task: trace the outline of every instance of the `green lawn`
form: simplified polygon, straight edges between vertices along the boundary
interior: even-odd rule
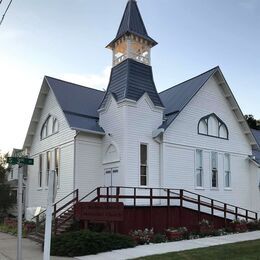
[[[250,241],[224,245],[198,249],[184,251],[151,256],[147,257],[139,258],[137,259],[158,259],[163,260],[168,259],[175,260],[203,260],[201,259],[208,260],[248,260],[256,260],[256,259],[260,260],[260,240],[253,240],[255,241]]]

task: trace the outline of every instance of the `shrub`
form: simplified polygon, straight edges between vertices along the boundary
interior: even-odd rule
[[[247,223],[247,227],[249,231],[251,231],[260,230],[260,220],[254,220],[256,221],[251,221]]]
[[[136,243],[140,245],[149,244],[154,234],[153,229],[154,228],[150,229],[147,228],[143,230],[135,230],[130,232],[129,235],[133,238]]]
[[[162,243],[167,242],[167,238],[166,235],[159,233],[158,233],[154,235],[151,240],[152,243]]]
[[[89,231],[79,231],[67,233],[57,236],[52,239],[51,248],[51,255],[62,256],[67,256],[71,257],[78,256],[94,254],[119,249],[134,247],[135,243],[132,238],[124,235],[115,234],[107,233],[97,233]]]

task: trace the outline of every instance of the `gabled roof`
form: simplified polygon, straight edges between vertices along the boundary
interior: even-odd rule
[[[218,84],[222,89],[225,97],[229,103],[231,108],[237,119],[244,133],[247,137],[251,146],[255,149],[259,147],[259,146],[247,123],[241,110],[234,96],[223,75],[219,67],[218,66],[210,70],[193,78],[164,91],[159,94],[162,101],[165,106],[165,119],[163,123],[159,128],[165,131],[177,117],[180,113],[210,78],[214,76],[214,77]]]
[[[61,80],[46,76],[45,75],[43,82],[36,104],[29,127],[27,133],[23,148],[27,148],[31,145],[32,137],[34,136],[39,118],[41,112],[44,105],[47,94],[50,89],[53,93],[61,109],[62,110],[70,128],[74,130],[97,133],[98,134],[104,134],[104,130],[99,126],[98,122],[99,118],[97,110],[106,92],[82,86]]]
[[[46,76],[45,79],[52,90],[66,118],[70,128],[77,130],[87,130],[95,132],[104,132],[102,128],[98,124],[98,116],[97,109],[104,95],[103,91],[85,87],[64,81]]]
[[[153,78],[152,67],[141,63],[132,59],[127,59],[116,66],[112,68],[111,73],[109,84],[104,98],[100,105],[100,109],[105,107],[106,102],[108,98],[109,94],[112,94],[116,100],[116,101],[120,101],[124,99],[128,99],[132,100],[137,101],[142,97],[144,93],[147,93],[154,105],[160,107],[164,107],[156,89]]]
[[[167,118],[162,125],[161,128],[167,129],[168,127],[174,120],[178,115],[194,96],[208,80],[208,79],[220,68],[216,67],[214,68],[186,81],[164,91],[158,94],[160,97],[165,107],[165,117]]]
[[[125,9],[119,28],[116,37],[108,46],[112,44],[124,35],[127,34],[131,34],[131,33],[135,35],[144,38],[156,46],[157,42],[151,38],[148,34],[146,29],[136,2],[135,0],[129,0]]]

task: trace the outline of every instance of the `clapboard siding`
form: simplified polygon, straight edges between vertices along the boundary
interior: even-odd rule
[[[75,156],[76,154],[75,173],[75,185],[79,190],[79,194],[80,198],[81,198],[94,189],[99,186],[103,186],[103,180],[102,159],[102,141],[101,137],[89,134],[80,133],[77,137],[75,147],[76,147]]]
[[[189,103],[166,131],[164,137],[164,166],[163,181],[165,186],[190,190],[212,198],[244,207],[255,209],[260,207],[258,203],[260,194],[256,183],[252,183],[252,168],[247,156],[253,153],[252,152],[250,145],[239,124],[228,102],[225,98],[220,88],[212,77]],[[204,116],[214,113],[224,121],[228,128],[229,132],[229,140],[225,140],[207,136],[199,135],[197,131],[197,126],[200,119]],[[204,189],[195,189],[195,155],[198,148],[203,150],[204,184]],[[218,152],[219,187],[216,191],[210,188],[211,172],[211,158],[210,160],[211,151]],[[224,189],[224,153],[229,153],[231,157],[231,190]],[[256,195],[252,197],[252,192]]]
[[[160,180],[159,179],[159,151],[160,147],[158,143],[152,138],[152,132],[159,127],[162,121],[162,110],[158,110],[154,109],[151,101],[147,95],[144,95],[136,104],[136,106],[127,106],[127,129],[128,133],[126,137],[127,145],[127,156],[128,160],[126,161],[127,169],[127,186],[140,186],[140,144],[143,143],[148,145],[148,186],[153,187],[159,187]]]
[[[125,173],[127,169],[125,162],[127,159],[126,138],[128,131],[126,127],[126,108],[123,106],[119,106],[115,100],[111,95],[107,102],[106,110],[100,113],[100,124],[107,134],[103,137],[102,144],[102,160],[103,182],[105,186],[105,178],[104,173],[105,169],[109,168],[118,167],[119,171],[118,174],[114,175],[113,182],[119,185],[126,185],[125,178]],[[119,155],[119,161],[115,163],[105,164],[103,162],[105,154],[110,144],[114,144],[118,149]]]
[[[73,182],[74,148],[74,141],[75,131],[71,130],[68,125],[63,113],[55,98],[53,92],[49,89],[42,112],[39,119],[31,147],[29,150],[30,157],[35,159],[35,162],[33,166],[28,167],[28,202],[27,206],[28,208],[40,206],[45,207],[46,205],[47,192],[46,181],[46,152],[51,151],[51,170],[54,170],[54,152],[55,148],[60,148],[60,185],[57,194],[56,201],[68,194],[73,190]],[[59,125],[59,132],[41,141],[40,136],[41,128],[48,115],[52,115],[58,119]],[[43,184],[42,188],[39,188],[38,182],[39,162],[39,154],[43,154]]]

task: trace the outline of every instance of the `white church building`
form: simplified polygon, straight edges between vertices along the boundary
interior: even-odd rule
[[[153,78],[151,59],[151,50],[158,43],[148,35],[135,0],[129,0],[116,36],[107,46],[113,53],[113,65],[107,91],[101,91],[50,77],[45,75],[28,129],[23,148],[34,161],[34,165],[27,168],[27,194],[26,198],[27,218],[36,207],[46,207],[48,178],[50,170],[56,170],[58,181],[57,201],[74,190],[79,188],[79,198],[99,186],[117,186],[157,188],[172,188],[183,189],[260,213],[260,158],[258,149],[260,144],[260,131],[251,131],[235,98],[219,67],[213,68],[193,78],[158,93]]]

